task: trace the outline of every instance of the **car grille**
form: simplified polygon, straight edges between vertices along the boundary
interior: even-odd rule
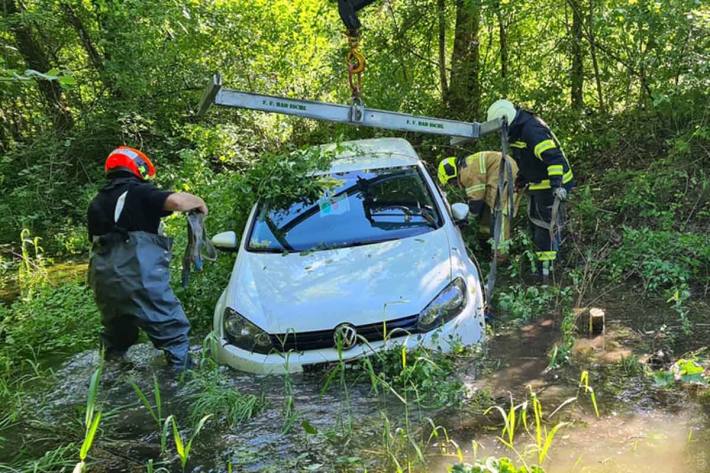
[[[278,334],[270,334],[274,349],[281,352],[314,350],[335,347],[334,334],[335,329],[318,331]],[[358,336],[358,343],[363,343],[361,337],[370,342],[380,341],[384,339],[385,325],[388,338],[395,338],[410,334],[418,333],[417,326],[418,314],[398,319],[359,326],[355,326]]]

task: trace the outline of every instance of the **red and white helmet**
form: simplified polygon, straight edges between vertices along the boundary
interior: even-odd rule
[[[155,167],[147,156],[139,150],[128,146],[120,146],[112,151],[107,158],[105,164],[105,172],[108,173],[114,170],[123,169],[132,173],[141,179],[145,180],[155,176]]]

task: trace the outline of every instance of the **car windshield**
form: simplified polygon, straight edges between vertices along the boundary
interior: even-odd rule
[[[248,250],[267,252],[313,251],[362,245],[415,236],[429,232],[441,226],[441,217],[435,206],[431,193],[416,166],[398,167],[337,173],[330,175],[337,182],[315,202],[297,201],[284,210],[270,209],[264,205],[260,205],[249,238]]]

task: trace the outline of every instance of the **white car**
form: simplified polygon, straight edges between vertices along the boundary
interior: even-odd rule
[[[456,222],[465,220],[469,209],[465,203],[449,206],[409,142],[395,137],[341,143],[328,173],[338,183],[316,202],[296,202],[286,210],[272,210],[259,203],[251,211],[241,243],[234,232],[222,232],[212,239],[218,248],[239,251],[231,277],[214,310],[215,351],[219,362],[247,372],[260,373],[301,372],[306,366],[358,358],[401,343],[411,348],[421,345],[446,351],[456,344],[474,344],[484,337],[484,299],[478,266],[469,257]],[[335,151],[335,145],[323,146]]]

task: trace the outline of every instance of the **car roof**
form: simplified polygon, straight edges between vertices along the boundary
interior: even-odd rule
[[[356,140],[338,143],[333,143],[320,146],[322,151],[336,152],[335,159],[331,162],[330,173],[346,172],[364,169],[369,169],[416,165],[421,161],[412,146],[407,140],[400,138],[376,138],[370,139]]]

